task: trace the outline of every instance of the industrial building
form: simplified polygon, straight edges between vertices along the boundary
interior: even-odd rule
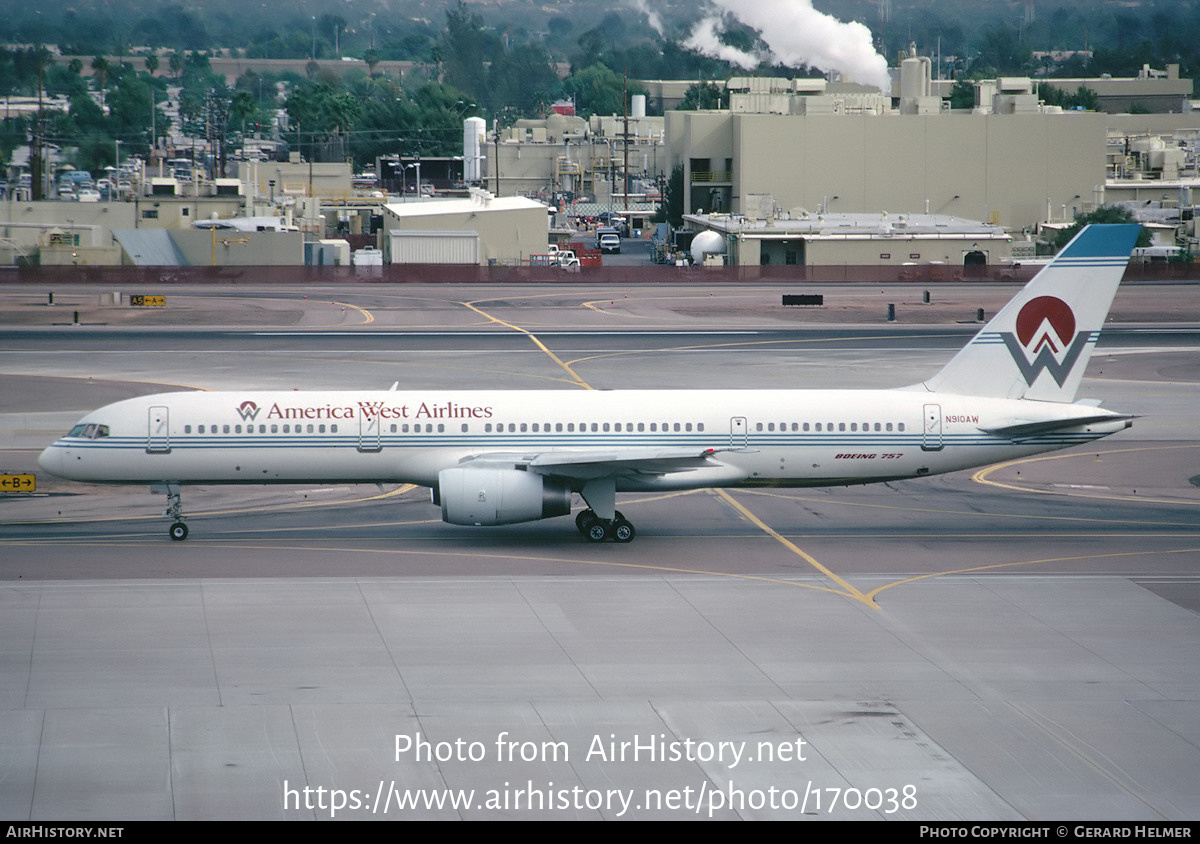
[[[647,116],[645,95],[632,96],[630,115],[594,116],[588,120],[573,115],[553,114],[542,120],[519,120],[504,130],[485,132],[483,120],[476,118],[474,138],[464,138],[464,157],[469,160],[476,156],[483,162],[479,174],[479,181],[499,196],[560,193],[589,197],[603,204],[625,193],[626,172],[631,181],[643,177],[651,179],[666,166],[664,139],[665,121],[663,117]]]
[[[545,254],[548,241],[549,219],[547,206],[525,197],[496,197],[482,189],[471,189],[467,199],[428,200],[408,203],[387,203],[382,208],[383,223],[381,237],[384,262],[397,264],[426,263],[491,265],[496,264],[518,264],[535,254]]]
[[[1109,113],[1128,113],[1135,109],[1155,113],[1177,113],[1191,108],[1192,80],[1179,77],[1179,64],[1168,64],[1164,71],[1156,71],[1144,64],[1137,77],[1048,78],[1042,81],[1046,84],[1067,94],[1074,94],[1081,86],[1097,93],[1097,109]]]
[[[726,264],[740,266],[839,265],[874,266],[937,265],[954,272],[976,266],[1008,264],[1013,260],[1012,238],[1000,227],[943,215],[908,215],[793,212],[775,210],[771,196],[751,197],[753,209],[748,215],[716,214],[684,215],[689,227],[702,231],[692,242],[692,258],[697,263],[710,263],[723,257]]]
[[[730,109],[715,111],[671,112],[666,119],[669,164],[683,169],[687,210],[705,213],[743,213],[745,197],[771,193],[778,208],[899,214],[938,214],[979,220],[1011,230],[1035,227],[1046,218],[1090,207],[1105,184],[1106,115],[1040,107],[1029,80],[996,80],[987,109],[951,113],[932,92],[928,60],[913,56],[902,63],[899,112],[891,110],[879,94],[829,89],[822,80],[730,80]]]

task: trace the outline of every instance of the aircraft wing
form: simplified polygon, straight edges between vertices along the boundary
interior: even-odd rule
[[[542,475],[584,480],[603,477],[625,477],[639,475],[659,475],[672,473],[725,468],[714,456],[720,451],[730,449],[660,448],[617,448],[604,450],[550,451],[535,453],[484,453],[464,462],[464,466],[501,464],[525,466],[527,470]]]

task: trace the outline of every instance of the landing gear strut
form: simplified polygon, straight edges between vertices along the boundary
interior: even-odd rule
[[[615,507],[615,479],[611,477],[602,477],[593,479],[584,484],[581,493],[589,507],[577,516],[576,523],[579,530],[591,542],[599,543],[611,540],[620,543],[627,543],[633,540],[635,533],[634,528]]]
[[[187,538],[189,530],[184,521],[185,517],[182,511],[180,484],[167,483],[168,507],[164,514],[175,520],[169,530],[169,535],[172,540],[181,541]]]
[[[634,527],[619,511],[615,511],[615,518],[611,520],[604,520],[599,517],[590,508],[580,512],[576,519],[576,525],[580,532],[591,542],[598,543],[610,540],[620,543],[627,543],[632,541],[636,534]]]

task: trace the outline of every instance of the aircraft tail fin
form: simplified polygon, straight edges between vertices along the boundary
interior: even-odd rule
[[[999,398],[1020,398],[1064,402],[1073,401],[1141,227],[1135,224],[1086,226],[937,374],[923,383],[929,391]]]

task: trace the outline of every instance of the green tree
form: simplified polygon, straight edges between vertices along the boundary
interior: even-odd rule
[[[487,99],[485,64],[493,57],[493,48],[499,45],[494,37],[485,32],[483,20],[479,14],[471,12],[464,2],[460,0],[456,7],[446,11],[447,24],[440,47],[443,74],[446,83],[469,94],[478,101]]]
[[[104,56],[96,55],[91,62],[91,67],[93,71],[93,77],[98,91],[103,92],[108,80],[108,76],[111,71],[111,65]]]
[[[597,63],[589,67],[572,73],[563,83],[564,95],[574,98],[578,110],[581,116],[622,114],[623,110],[623,94],[625,87],[622,77],[615,73],[602,63]],[[628,94],[645,93],[644,87],[630,80],[628,87]]]
[[[722,108],[729,108],[729,95],[727,91],[713,83],[707,82],[691,86],[687,90],[683,99],[677,107],[677,110],[704,110]]]
[[[375,68],[381,60],[379,52],[372,48],[365,51],[364,50],[363,59],[368,66],[369,75],[374,76],[375,72]]]
[[[297,144],[306,149],[309,160],[340,159],[345,157],[344,142],[363,110],[362,102],[350,93],[338,89],[336,82],[321,81],[296,87],[288,98],[285,105],[291,122],[296,128]],[[319,151],[318,147],[323,147],[325,152]]]
[[[663,195],[657,212],[654,217],[654,222],[666,222],[675,229],[683,225],[684,203],[684,174],[682,165],[675,165],[663,189]]]
[[[106,123],[108,133],[121,140],[126,154],[147,152],[151,122],[151,110],[156,91],[148,75],[125,74],[111,92],[108,100],[109,110]]]
[[[488,70],[488,86],[486,105],[494,113],[507,106],[515,107],[520,113],[530,116],[535,114],[540,103],[554,100],[563,88],[546,52],[540,46],[525,44],[506,51],[492,62]]]
[[[319,18],[318,23],[320,31],[324,32],[328,31],[330,34],[329,43],[335,47],[335,57],[340,57],[340,35],[345,31],[347,24],[346,20],[339,15],[329,14],[324,14]]]
[[[1048,105],[1058,106],[1067,109],[1081,109],[1096,112],[1099,108],[1099,96],[1095,91],[1084,86],[1080,85],[1074,93],[1068,93],[1047,83],[1039,83],[1037,91],[1039,99]]]
[[[230,108],[230,117],[231,123],[237,123],[238,131],[244,134],[247,119],[255,116],[258,112],[258,104],[250,92],[243,90],[239,90],[234,93]]]
[[[1031,68],[1031,50],[1023,44],[1019,34],[1010,26],[1003,25],[986,29],[979,47],[979,53],[971,68],[972,75],[989,76],[1024,74]]]
[[[953,109],[970,109],[974,107],[975,103],[975,88],[973,84],[966,80],[959,80],[952,86],[950,97],[950,107]]]

